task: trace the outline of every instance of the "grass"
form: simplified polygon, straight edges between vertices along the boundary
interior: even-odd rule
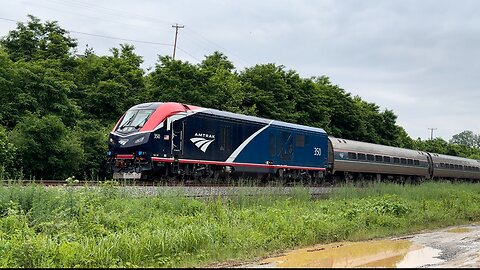
[[[343,187],[321,200],[311,200],[308,188],[296,187],[288,196],[276,195],[248,196],[244,194],[227,199],[218,197],[207,200],[188,198],[179,193],[161,194],[150,196],[134,196],[120,189],[115,182],[105,182],[101,188],[83,187],[48,188],[34,184],[23,186],[13,182],[0,187],[0,267],[45,267],[52,268],[69,267],[201,267],[220,261],[250,259],[266,255],[279,250],[315,244],[347,240],[354,241],[410,233],[421,230],[480,221],[480,184],[429,182],[416,186],[403,186],[392,184],[376,184],[367,188]]]

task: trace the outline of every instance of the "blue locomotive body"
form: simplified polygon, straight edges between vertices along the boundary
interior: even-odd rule
[[[153,103],[137,105],[130,110],[137,110],[142,107],[152,109],[147,118],[143,119],[144,124],[128,131],[122,132],[125,128],[122,124],[126,122],[127,114],[135,115],[127,112],[110,134],[109,158],[117,178],[134,173],[133,178],[168,175],[200,176],[207,177],[223,174],[247,176],[279,176],[293,178],[321,178],[327,166],[328,158],[328,138],[326,132],[322,129],[210,109],[173,103]]]

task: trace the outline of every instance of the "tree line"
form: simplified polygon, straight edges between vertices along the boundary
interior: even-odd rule
[[[303,78],[297,72],[276,64],[258,64],[238,71],[225,54],[217,51],[207,56],[198,64],[173,59],[169,56],[160,55],[153,70],[148,73],[141,67],[143,58],[136,54],[134,45],[122,44],[110,49],[111,55],[97,55],[91,47],[79,54],[76,40],[55,21],[42,22],[39,18],[28,14],[28,22],[20,23],[0,40],[0,178],[17,177],[43,179],[63,179],[72,175],[82,179],[106,178],[110,177],[105,165],[105,153],[107,149],[107,136],[120,116],[129,108],[138,103],[158,101],[183,103],[323,128],[332,136],[375,143],[480,159],[479,136],[468,130],[456,135],[448,142],[440,138],[425,141],[412,139],[396,121],[397,117],[394,112],[352,95],[334,83],[325,75]]]

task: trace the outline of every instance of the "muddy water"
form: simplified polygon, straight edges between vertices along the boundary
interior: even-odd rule
[[[455,228],[447,230],[447,232],[452,233],[465,233],[473,231],[471,230],[473,229],[462,227],[458,227],[460,228]]]
[[[264,267],[301,267],[324,268],[341,268],[364,267],[385,267],[390,268],[419,267],[444,261],[435,257],[439,255],[440,251],[429,247],[425,247],[415,244],[408,240],[401,239],[399,240],[382,240],[362,242],[347,242],[324,245],[318,245],[314,247],[296,250],[281,256],[263,260],[260,265]]]

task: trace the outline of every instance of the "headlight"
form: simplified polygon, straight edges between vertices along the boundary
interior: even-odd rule
[[[140,138],[139,138],[133,142],[135,143],[135,144],[143,142],[143,141],[145,138],[145,136],[144,136]]]
[[[114,144],[114,142],[113,138],[110,138],[109,141],[111,144]]]

